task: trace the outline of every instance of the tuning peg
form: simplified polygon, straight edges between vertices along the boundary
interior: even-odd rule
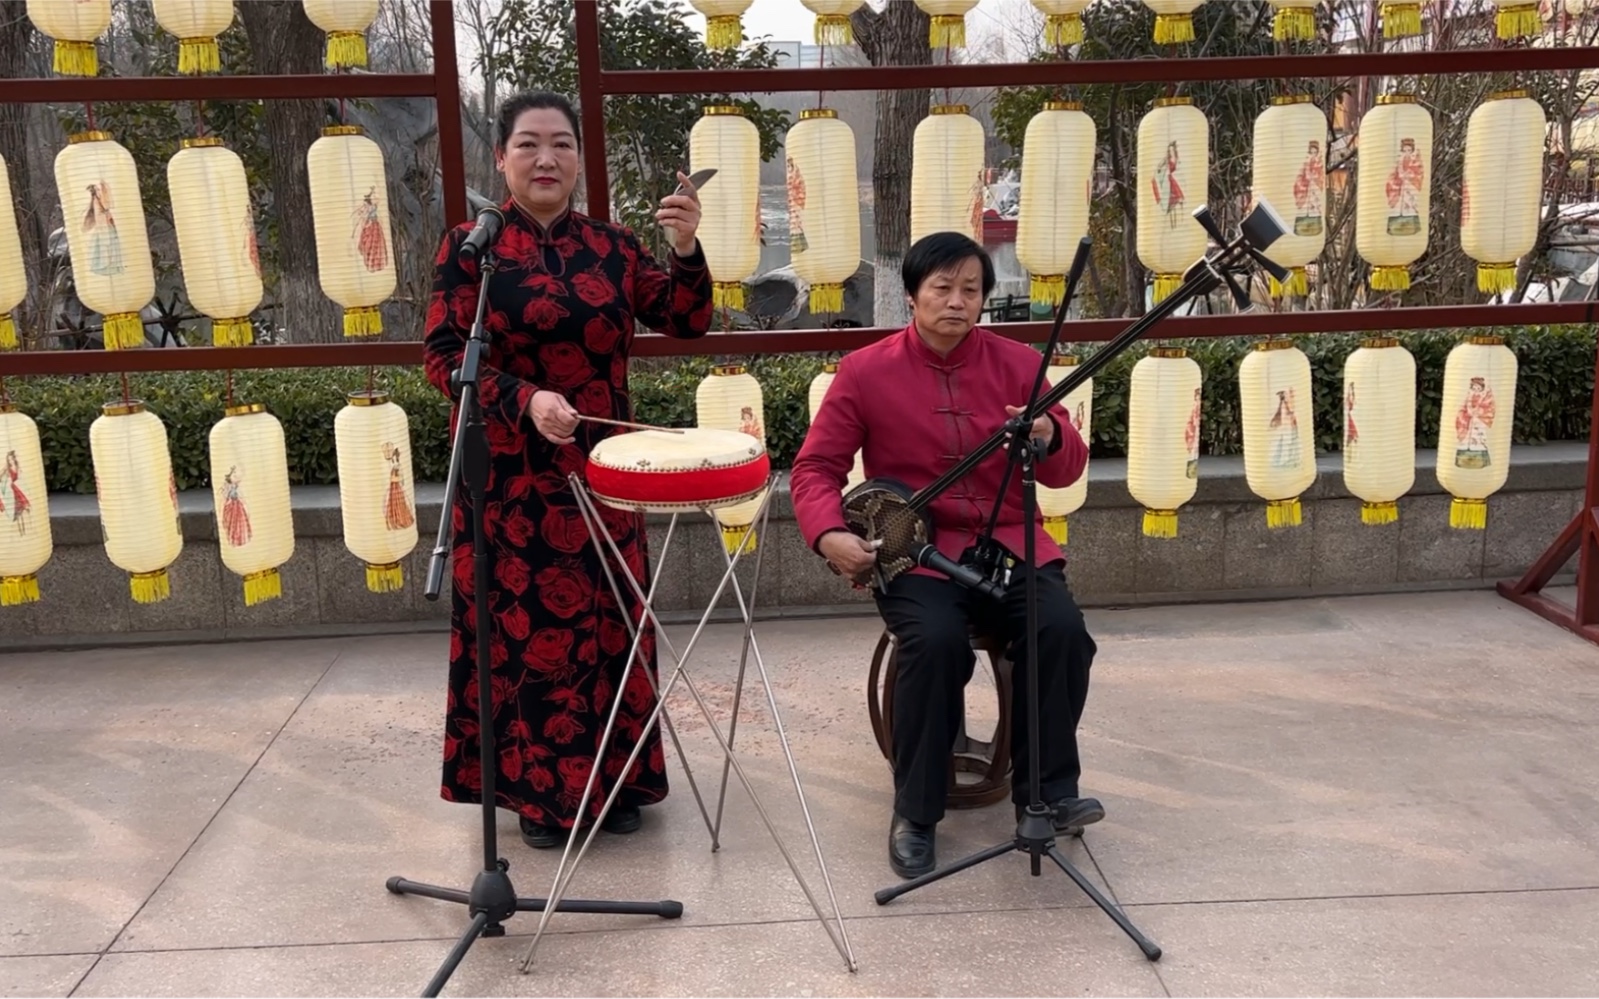
[[[1219,245],[1224,245],[1226,241],[1207,204],[1202,204],[1192,213],[1192,217],[1199,223],[1209,236],[1212,241]]]
[[[1240,234],[1249,248],[1254,251],[1265,251],[1287,232],[1287,227],[1282,219],[1264,198],[1257,198],[1253,206],[1240,224]]]
[[[1239,311],[1244,311],[1250,308],[1252,304],[1252,299],[1247,289],[1239,284],[1232,273],[1223,271],[1223,278],[1229,289]]]
[[[1264,254],[1249,247],[1248,251],[1250,256],[1258,265],[1269,273],[1280,282],[1286,282],[1290,275],[1289,270],[1272,260]]]

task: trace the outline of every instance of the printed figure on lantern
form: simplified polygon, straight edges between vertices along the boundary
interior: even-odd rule
[[[1486,468],[1491,465],[1488,437],[1496,416],[1496,405],[1492,389],[1487,386],[1484,377],[1478,376],[1471,379],[1469,391],[1456,416],[1455,423],[1457,442],[1454,461],[1457,467],[1472,469]]]
[[[752,407],[745,406],[741,408],[740,421],[740,431],[764,441],[764,434],[759,420],[755,417]]]
[[[1169,144],[1165,161],[1158,166],[1152,181],[1156,201],[1167,215],[1171,227],[1175,228],[1182,219],[1178,213],[1184,204],[1184,193],[1177,179],[1179,160],[1178,141],[1172,140]]]
[[[403,530],[411,527],[415,520],[412,511],[406,500],[402,478],[403,451],[391,442],[384,442],[383,452],[389,466],[389,483],[384,509],[386,525],[389,530]]]
[[[30,502],[20,485],[20,462],[15,449],[7,453],[5,462],[4,479],[9,480],[10,492],[12,497],[10,519],[15,526],[19,535],[26,534],[29,518]],[[0,515],[5,512],[4,494],[0,491]]]
[[[1413,235],[1420,231],[1421,225],[1419,202],[1425,179],[1425,168],[1413,138],[1407,137],[1400,140],[1400,155],[1386,183],[1385,190],[1390,210],[1386,228],[1389,234],[1398,236]]]
[[[388,249],[380,221],[376,194],[374,186],[368,191],[355,211],[355,226],[354,234],[361,258],[369,271],[376,272],[381,270],[388,264]]]
[[[1298,464],[1301,453],[1297,420],[1294,408],[1294,391],[1290,388],[1277,391],[1277,407],[1268,424],[1272,432],[1272,465],[1281,468],[1292,468]]]
[[[247,255],[258,278],[262,277],[257,237],[252,214],[247,206],[243,223],[246,245]]]
[[[1187,478],[1196,479],[1198,470],[1199,438],[1201,415],[1201,388],[1195,387],[1192,406],[1185,428],[1184,437],[1188,455],[1185,473]]]
[[[792,157],[786,157],[786,180],[791,253],[804,253],[809,245],[804,233],[803,212],[806,201],[806,188],[804,178]]]
[[[970,192],[969,213],[969,221],[974,239],[982,239],[985,193],[987,186],[986,170],[980,169],[975,179]]]
[[[248,543],[252,536],[252,529],[248,513],[240,494],[240,475],[236,466],[230,468],[224,479],[223,527],[230,544],[235,547],[241,547]]]
[[[1295,179],[1293,191],[1297,213],[1294,223],[1294,234],[1301,236],[1316,236],[1322,232],[1325,188],[1325,163],[1319,140],[1311,140],[1308,145],[1306,158]]]
[[[1359,439],[1359,432],[1353,412],[1356,404],[1356,393],[1354,383],[1349,383],[1346,388],[1344,407],[1346,412],[1346,426],[1343,450],[1347,453],[1352,454]]]
[[[1086,413],[1085,402],[1079,401],[1070,416],[1072,424],[1081,437],[1086,419]]]
[[[82,224],[82,231],[90,235],[90,256],[89,267],[95,273],[107,276],[120,275],[125,269],[119,236],[113,212],[114,204],[109,185],[102,179],[98,184],[90,184],[87,188],[91,199]]]

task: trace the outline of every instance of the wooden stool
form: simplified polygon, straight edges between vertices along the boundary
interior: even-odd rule
[[[992,741],[982,741],[970,737],[963,719],[952,753],[948,807],[958,809],[985,807],[1009,797],[1013,770],[1010,747],[1012,725],[1011,708],[1012,665],[1006,657],[1003,644],[992,638],[973,633],[971,640],[973,650],[987,653],[994,677],[998,704],[998,718]],[[892,633],[885,628],[873,654],[868,680],[867,700],[871,726],[881,752],[892,767],[893,751],[892,720],[894,691],[897,669],[897,651]],[[976,774],[977,780],[963,782],[958,778],[963,774]]]

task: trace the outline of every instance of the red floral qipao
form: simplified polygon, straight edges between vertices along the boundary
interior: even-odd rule
[[[707,333],[712,317],[712,283],[701,252],[663,267],[626,228],[568,212],[546,230],[506,201],[504,227],[493,248],[499,266],[490,283],[484,326],[491,340],[480,388],[490,455],[486,526],[494,583],[490,597],[492,686],[497,803],[540,824],[571,828],[631,647],[628,630],[565,476],[582,470],[593,444],[624,429],[581,422],[572,445],[556,446],[537,433],[525,412],[536,390],[558,391],[582,414],[632,421],[627,370],[636,321],[666,335],[690,339]],[[470,497],[462,485],[454,509],[452,626],[441,796],[449,801],[481,802]],[[457,251],[472,225],[464,223],[447,232],[439,252],[423,350],[429,380],[447,395],[475,314],[479,270],[458,263]],[[598,790],[588,805],[596,817],[657,703],[648,679],[636,665],[629,677]],[[619,803],[641,805],[661,801],[669,789],[658,725],[627,780]],[[599,510],[634,576],[647,588],[647,551],[642,517],[599,505]],[[640,658],[655,669],[653,634],[647,631]],[[642,611],[618,573],[633,621]]]

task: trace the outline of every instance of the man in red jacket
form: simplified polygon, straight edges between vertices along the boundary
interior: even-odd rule
[[[867,579],[875,561],[873,549],[844,525],[841,492],[859,449],[866,478],[887,477],[918,490],[951,468],[1025,407],[1040,368],[1040,352],[974,324],[995,283],[993,265],[981,246],[961,234],[930,234],[909,248],[902,275],[914,319],[905,330],[844,357],[791,470],[791,492],[797,523],[807,544],[849,579]],[[897,641],[898,666],[893,716],[895,797],[889,840],[890,865],[900,877],[913,878],[936,868],[935,830],[945,811],[950,755],[963,713],[963,693],[975,666],[968,627],[1003,636],[1017,670],[1013,703],[1013,796],[1018,816],[1029,798],[1026,662],[1025,531],[1034,534],[1039,601],[1040,785],[1057,831],[1074,833],[1105,816],[1100,802],[1079,796],[1080,763],[1076,739],[1096,646],[1064,579],[1064,554],[1043,528],[1041,517],[1023,524],[1020,474],[1012,474],[993,537],[1014,562],[1003,603],[991,600],[931,569],[914,568],[873,592],[879,611]],[[986,527],[1007,465],[1007,450],[1002,447],[930,504],[935,546],[956,563]],[[1084,473],[1088,449],[1058,403],[1033,423],[1032,434],[1048,444],[1034,471],[1040,486],[1067,487]]]

